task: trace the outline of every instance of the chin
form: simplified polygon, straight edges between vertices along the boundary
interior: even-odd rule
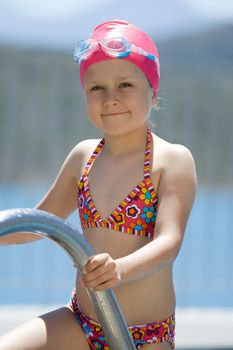
[[[102,130],[105,135],[112,136],[121,136],[126,134],[130,131],[120,129],[119,127],[119,129],[117,128],[113,130],[113,129],[110,130],[106,128],[105,130]]]
[[[101,129],[102,131],[105,135],[114,136],[122,136],[130,133],[140,129],[147,129],[147,122],[145,125],[145,123],[138,125],[129,125],[129,123],[125,123],[124,125],[118,125],[114,127],[106,127],[103,129]]]

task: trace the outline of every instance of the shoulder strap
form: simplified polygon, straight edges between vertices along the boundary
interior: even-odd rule
[[[83,172],[83,175],[88,176],[89,173],[92,166],[94,162],[101,150],[105,142],[104,139],[101,139],[101,140],[97,146],[96,147],[89,159]]]
[[[144,166],[144,178],[146,179],[150,177],[150,160],[151,150],[152,136],[151,131],[148,127],[147,136],[147,142],[145,151]]]

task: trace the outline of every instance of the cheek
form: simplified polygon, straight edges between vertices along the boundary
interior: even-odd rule
[[[143,93],[132,94],[128,96],[127,95],[127,100],[126,100],[129,106],[130,105],[136,112],[136,110],[140,111],[145,110],[148,108],[149,104],[149,100],[147,95],[142,92]]]
[[[86,106],[88,111],[90,111],[96,108],[98,108],[99,101],[100,100],[95,97],[97,96],[90,95],[92,96],[88,95],[86,97]]]
[[[125,93],[120,96],[120,100],[122,104],[124,104],[129,107],[134,109],[137,108],[139,103],[140,97],[141,96],[136,93],[132,92],[129,92]]]

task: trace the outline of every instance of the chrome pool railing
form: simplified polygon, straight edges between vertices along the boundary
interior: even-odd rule
[[[55,242],[65,250],[75,263],[80,272],[81,272],[89,257],[96,254],[91,246],[87,243],[81,234],[68,223],[54,215],[37,209],[11,209],[9,210],[0,211],[0,237],[19,232],[28,232],[49,238]],[[106,337],[112,350],[136,350],[130,334],[114,293],[111,289],[101,292],[93,292],[88,289],[88,294],[92,302],[99,320],[103,328]]]

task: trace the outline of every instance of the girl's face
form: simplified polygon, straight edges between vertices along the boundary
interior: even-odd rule
[[[115,59],[103,61],[93,64],[86,73],[84,80],[84,88],[85,92],[88,116],[92,123],[105,134],[112,135],[119,135],[130,131],[146,124],[152,107],[156,105],[156,99],[147,79],[140,69],[131,63],[125,60]]]

